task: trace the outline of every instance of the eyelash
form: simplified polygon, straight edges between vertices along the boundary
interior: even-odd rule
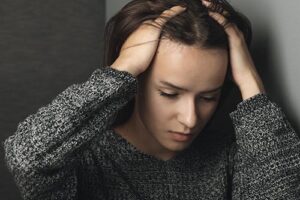
[[[160,92],[160,95],[166,97],[166,98],[175,99],[176,98],[178,94],[170,94],[162,92]],[[210,97],[212,98],[205,97],[201,97],[206,101],[215,101],[216,99],[216,97]]]

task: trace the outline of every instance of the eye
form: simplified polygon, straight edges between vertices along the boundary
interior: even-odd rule
[[[160,91],[160,95],[165,97],[168,98],[173,99],[177,98],[178,94],[176,93],[172,93],[174,94],[167,93]],[[202,99],[207,102],[213,102],[218,100],[218,96],[214,96],[210,97],[200,97],[200,99]]]
[[[217,101],[217,97],[200,97],[206,101],[210,102],[211,101]]]
[[[161,92],[160,93],[161,96],[165,96],[165,97],[173,99],[177,97],[178,94],[174,93],[176,94],[172,94]]]

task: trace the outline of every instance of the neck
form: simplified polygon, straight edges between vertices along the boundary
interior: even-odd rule
[[[175,153],[167,150],[158,143],[156,139],[152,136],[144,125],[136,108],[135,108],[132,115],[131,116],[125,123],[115,128],[116,132],[124,138],[130,143],[143,153],[154,156],[155,157],[162,160],[166,160],[170,159],[175,156]]]

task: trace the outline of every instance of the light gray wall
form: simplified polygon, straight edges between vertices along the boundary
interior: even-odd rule
[[[299,85],[300,77],[300,70],[299,66],[300,60],[300,27],[297,25],[300,21],[300,17],[298,13],[300,2],[296,0],[283,1],[275,0],[253,0],[249,1],[231,0],[232,5],[234,6],[248,17],[252,23],[254,35],[251,49],[257,68],[259,68],[262,73],[263,79],[269,93],[281,106],[285,112],[288,118],[299,132],[300,124],[300,89]]]
[[[251,21],[253,28],[253,42],[250,50],[259,72],[265,84],[268,94],[277,102],[278,102],[286,114],[293,126],[298,130],[300,129],[300,91],[299,87],[300,71],[299,65],[300,61],[300,55],[298,55],[300,51],[300,29],[297,25],[300,21],[300,15],[298,15],[298,7],[300,6],[300,2],[296,0],[283,1],[277,0],[253,0],[249,1],[233,0],[228,1],[238,10],[245,14]],[[121,1],[119,0],[107,0],[106,5],[106,21],[124,5],[130,1],[128,0]]]

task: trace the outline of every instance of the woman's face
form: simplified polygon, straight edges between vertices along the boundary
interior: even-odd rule
[[[228,55],[226,50],[220,49],[201,49],[176,43],[169,40],[162,40],[160,43],[152,64],[147,70],[139,83],[139,90],[136,97],[135,111],[137,126],[137,130],[147,138],[147,145],[154,147],[163,155],[171,155],[188,147],[201,131],[212,116],[215,111],[218,104],[221,92],[221,87],[225,79],[228,62]],[[170,133],[169,131],[181,132],[185,133],[190,132],[193,134],[188,140],[182,141],[177,140],[175,134]]]

